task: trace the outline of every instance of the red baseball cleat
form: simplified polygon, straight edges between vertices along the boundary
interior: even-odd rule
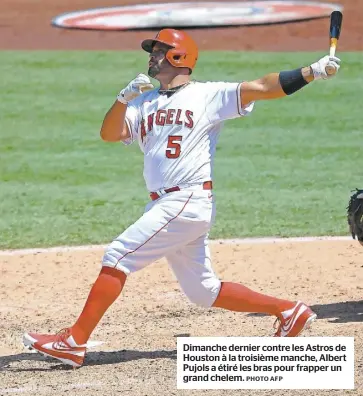
[[[282,318],[276,318],[279,323],[277,330],[274,336],[277,337],[295,337],[299,335],[302,331],[310,327],[311,323],[317,318],[317,315],[306,305],[302,302],[298,301],[292,309],[285,311],[281,313]]]
[[[74,339],[69,328],[66,328],[54,335],[48,335],[32,333],[25,333],[23,336],[23,343],[25,347],[31,350],[35,350],[45,355],[59,360],[63,363],[75,367],[79,367],[83,364],[86,352],[86,345],[78,345]]]

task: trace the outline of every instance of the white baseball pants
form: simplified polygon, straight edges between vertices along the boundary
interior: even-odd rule
[[[142,217],[129,227],[107,247],[103,260],[103,265],[119,269],[127,275],[143,268],[162,257],[166,257],[169,264],[186,296],[193,302],[204,307],[211,307],[218,295],[221,285],[212,268],[208,240],[208,233],[215,216],[215,205],[211,190],[201,190],[202,186],[195,186],[187,189],[166,194],[157,200],[148,204]]]

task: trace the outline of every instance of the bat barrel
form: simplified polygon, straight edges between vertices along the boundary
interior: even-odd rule
[[[340,36],[342,23],[343,16],[341,12],[339,11],[335,11],[331,13],[330,32],[330,38],[334,38],[338,40]]]

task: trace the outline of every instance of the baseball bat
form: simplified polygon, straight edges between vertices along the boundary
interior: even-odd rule
[[[331,15],[330,22],[330,56],[335,56],[335,54],[337,47],[338,41],[340,37],[341,30],[343,17],[342,13],[339,11],[333,11]],[[334,69],[328,66],[326,69],[327,74],[329,74],[334,73]]]

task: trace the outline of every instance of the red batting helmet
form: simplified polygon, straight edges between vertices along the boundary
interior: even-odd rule
[[[191,70],[194,68],[198,58],[198,49],[197,45],[191,37],[183,31],[172,29],[161,29],[154,39],[147,39],[142,42],[142,48],[149,53],[151,53],[154,45],[157,43],[165,44],[171,47],[166,54],[166,59],[175,67],[186,67]]]

